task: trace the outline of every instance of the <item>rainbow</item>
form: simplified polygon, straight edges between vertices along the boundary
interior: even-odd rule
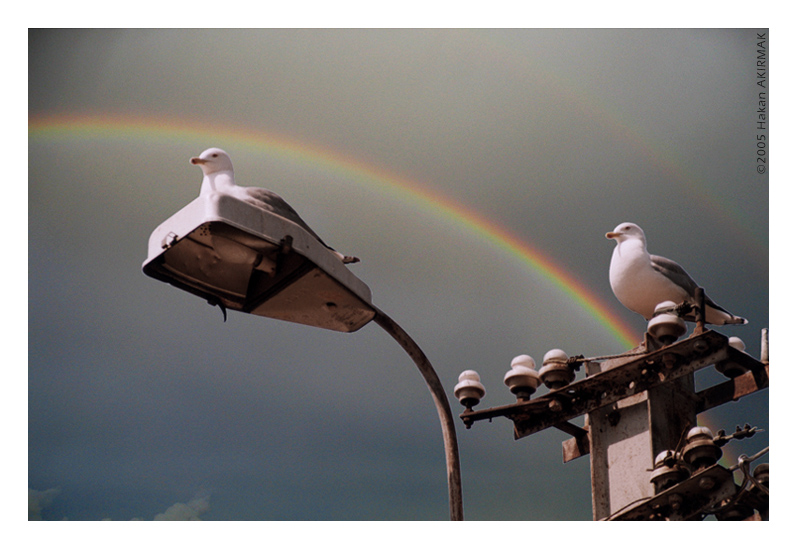
[[[540,275],[601,324],[615,340],[625,348],[636,347],[640,333],[628,326],[610,307],[595,296],[581,283],[544,254],[505,228],[449,198],[424,187],[421,183],[403,178],[386,170],[323,148],[296,142],[278,135],[244,128],[223,127],[177,119],[111,115],[51,115],[32,117],[29,121],[29,139],[121,139],[142,141],[209,140],[231,143],[256,150],[265,150],[282,158],[304,164],[310,164],[328,172],[335,172],[438,217],[446,219],[507,254],[522,265]],[[734,463],[735,458],[726,452],[720,462],[727,467]],[[700,423],[716,430],[706,417]]]
[[[768,262],[768,236],[759,219],[751,218],[743,206],[723,189],[720,181],[695,174],[668,144],[648,131],[644,131],[638,122],[620,108],[614,107],[601,98],[602,94],[593,93],[579,79],[548,64],[547,59],[539,57],[533,48],[521,48],[507,40],[507,35],[476,29],[461,30],[463,37],[476,43],[479,47],[471,47],[469,54],[483,56],[491,61],[498,60],[512,67],[515,75],[531,82],[542,77],[555,96],[576,110],[584,119],[600,126],[607,139],[614,139],[632,148],[651,165],[665,174],[676,190],[699,205],[703,216],[723,226],[756,262]],[[464,47],[465,40],[459,45]]]
[[[638,330],[633,330],[606,304],[599,299],[583,284],[540,251],[505,228],[457,202],[414,181],[402,177],[383,169],[323,148],[293,141],[282,136],[245,128],[221,127],[178,119],[107,115],[48,115],[29,118],[29,139],[95,139],[99,138],[156,141],[195,140],[201,138],[220,143],[232,143],[277,155],[302,164],[311,164],[329,172],[335,172],[438,217],[444,218],[490,244],[541,276],[602,325],[611,336],[625,348],[634,347],[638,341]]]

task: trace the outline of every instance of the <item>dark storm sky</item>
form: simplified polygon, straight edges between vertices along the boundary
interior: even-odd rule
[[[599,319],[544,275],[456,218],[390,190],[383,173],[474,212],[528,244],[572,277],[641,337],[646,322],[617,303],[607,281],[613,243],[602,236],[622,221],[634,221],[646,230],[650,251],[681,262],[716,301],[751,323],[718,331],[741,337],[757,357],[761,329],[769,326],[769,179],[756,172],[756,30],[628,30],[41,30],[29,34],[28,480],[40,518],[74,520],[180,518],[211,520],[445,520],[448,516],[441,434],[429,395],[408,357],[374,324],[347,335],[232,313],[227,322],[202,300],[142,275],[150,231],[197,196],[201,174],[187,159],[214,145],[231,154],[239,184],[269,187],[287,199],[327,242],[364,260],[350,269],[372,289],[375,303],[400,323],[424,349],[450,393],[452,409],[460,413],[452,391],[461,370],[477,369],[488,389],[483,408],[513,401],[502,380],[514,355],[531,354],[539,363],[550,348],[593,356],[626,350]],[[561,464],[561,432],[550,431],[514,442],[509,420],[458,429],[467,519],[590,520],[589,458]],[[727,449],[734,457],[769,445],[768,390],[700,418],[716,430],[750,422],[768,431]],[[292,142],[293,157],[272,143]],[[85,122],[107,120],[104,132]],[[70,120],[56,132],[53,121]],[[698,383],[718,381],[707,373]]]

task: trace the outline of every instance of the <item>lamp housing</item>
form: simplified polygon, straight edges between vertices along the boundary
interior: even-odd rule
[[[142,267],[145,274],[206,299],[210,303],[228,309],[343,332],[354,332],[374,318],[376,312],[371,303],[370,289],[349,270],[332,251],[302,227],[283,217],[221,193],[212,193],[197,198],[166,220],[151,233],[148,245],[148,256]]]

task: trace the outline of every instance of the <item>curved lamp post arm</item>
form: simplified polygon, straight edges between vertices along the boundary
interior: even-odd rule
[[[394,321],[373,305],[376,315],[373,320],[398,342],[415,363],[423,377],[432,395],[439,417],[443,434],[445,448],[448,478],[450,515],[450,519],[456,521],[464,520],[460,467],[457,441],[454,420],[445,391],[436,373],[428,359],[420,348],[404,330]]]
[[[149,239],[147,259],[142,266],[145,274],[207,299],[211,303],[228,309],[345,332],[355,331],[373,319],[402,346],[416,364],[430,389],[439,415],[444,437],[448,475],[451,520],[463,520],[461,481],[455,426],[445,392],[431,364],[416,343],[390,318],[371,304],[370,289],[346,268],[316,237],[280,215],[253,206],[228,195],[212,193],[197,198],[154,230]]]

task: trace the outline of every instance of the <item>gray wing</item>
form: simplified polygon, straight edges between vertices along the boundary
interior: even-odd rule
[[[252,204],[272,212],[293,222],[300,226],[323,244],[328,247],[320,238],[288,203],[277,194],[264,188],[253,187],[246,188],[247,193],[252,200]]]
[[[651,264],[654,270],[658,271],[677,285],[681,287],[687,292],[690,297],[694,296],[697,285],[688,273],[677,263],[669,259],[655,255],[651,255]]]
[[[677,263],[669,259],[655,255],[651,255],[651,264],[653,268],[687,291],[690,300],[694,298],[695,292],[698,286],[688,273]],[[704,293],[705,304],[732,316],[733,314],[716,304],[709,296]]]

